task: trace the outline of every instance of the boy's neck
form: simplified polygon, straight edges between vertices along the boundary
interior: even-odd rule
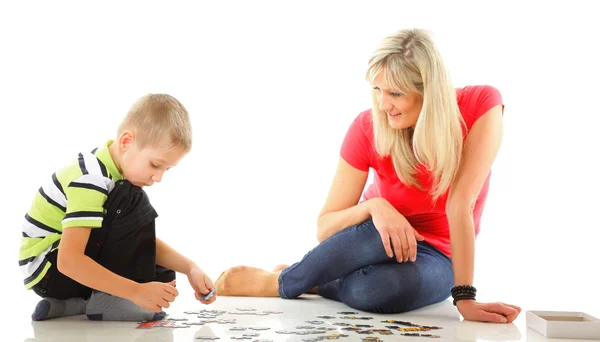
[[[121,167],[120,157],[121,157],[119,152],[118,149],[118,143],[119,142],[115,141],[108,147],[109,153],[118,171],[122,176],[123,173]]]

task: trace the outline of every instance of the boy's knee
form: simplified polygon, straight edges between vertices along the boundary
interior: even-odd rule
[[[156,281],[166,283],[168,283],[174,280],[176,280],[176,272],[170,269],[163,267],[159,265],[156,265]]]

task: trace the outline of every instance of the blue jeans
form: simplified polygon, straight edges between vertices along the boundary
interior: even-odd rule
[[[370,312],[389,314],[409,311],[446,300],[451,294],[451,289],[454,285],[451,259],[426,242],[418,242],[417,257],[414,262],[398,263],[395,259],[387,256],[380,236],[371,219],[361,223],[340,231],[321,243],[305,255],[302,260],[283,270],[279,277],[279,294],[281,298],[288,299],[297,297],[315,287],[319,296],[342,302],[355,309]]]

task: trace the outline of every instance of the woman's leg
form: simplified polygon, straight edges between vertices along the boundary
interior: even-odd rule
[[[448,298],[454,282],[451,260],[426,242],[418,242],[417,258],[415,262],[399,263],[393,262],[368,266],[352,273],[346,277],[335,280],[317,288],[317,294],[330,299],[340,301],[353,308],[364,311],[389,314],[405,312],[413,310],[442,301]]]
[[[217,280],[216,284],[219,295],[232,296],[279,296],[283,298],[294,298],[310,290],[314,287],[348,275],[357,270],[370,265],[394,261],[396,259],[388,257],[383,246],[380,235],[370,219],[360,224],[350,227],[335,234],[320,244],[304,256],[302,260],[279,272],[270,272],[250,267],[235,267],[226,271]]]

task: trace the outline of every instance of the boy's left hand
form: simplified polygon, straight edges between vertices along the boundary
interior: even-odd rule
[[[193,267],[187,276],[190,283],[195,292],[195,298],[204,304],[209,304],[215,301],[218,294],[215,292],[212,297],[207,300],[202,299],[215,287],[212,281],[199,267]]]

